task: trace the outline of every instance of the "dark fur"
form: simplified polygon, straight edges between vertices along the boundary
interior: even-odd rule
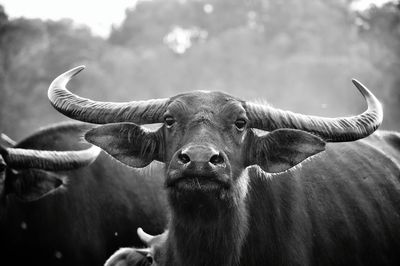
[[[398,265],[400,261],[400,202],[400,149],[392,150],[395,157],[387,155],[380,147],[388,144],[379,136],[386,133],[379,132],[365,140],[349,143],[329,144],[325,152],[303,163],[301,167],[267,178],[265,174],[256,169],[250,169],[250,181],[247,202],[250,212],[249,234],[243,248],[242,265]]]
[[[242,246],[246,238],[248,210],[246,203],[248,176],[241,174],[248,165],[259,164],[263,169],[283,171],[297,164],[308,157],[323,150],[324,144],[319,138],[301,131],[280,130],[263,137],[256,136],[250,131],[238,129],[235,125],[236,119],[247,120],[246,114],[241,102],[225,94],[219,93],[204,93],[200,92],[181,95],[172,99],[164,116],[173,118],[175,123],[161,128],[155,132],[145,134],[137,125],[128,123],[108,124],[89,131],[85,137],[88,141],[101,147],[117,159],[134,167],[145,165],[151,159],[166,162],[166,185],[171,212],[167,265],[238,265],[241,257]],[[179,157],[184,150],[190,153],[193,159],[187,164],[181,164]],[[163,149],[152,149],[144,156],[138,151],[149,150],[142,147],[147,146],[150,139],[152,145],[159,145]],[[211,157],[218,154],[222,163],[210,164]],[[275,150],[265,150],[271,147],[279,147],[283,155],[278,155]],[[155,150],[163,151],[163,156],[153,152]],[[121,132],[132,132],[132,134],[121,134]],[[158,136],[157,140],[153,139],[154,133]],[[272,158],[274,167],[270,166]],[[130,136],[137,136],[133,140]],[[265,161],[265,154],[269,160]]]
[[[193,92],[173,97],[164,115],[173,117],[176,122],[157,130],[164,143],[164,155],[162,159],[166,164],[166,185],[171,213],[168,238],[165,248],[167,253],[165,265],[326,265],[400,265],[400,163],[399,136],[392,133],[377,133],[367,139],[349,143],[325,144],[319,137],[298,130],[282,129],[273,131],[263,136],[256,136],[252,129],[235,127],[237,119],[249,121],[242,102],[228,95],[216,92],[209,93]],[[116,137],[110,141],[118,154],[118,149],[124,150],[128,142]],[[215,149],[224,159],[223,164],[214,165],[208,157]],[[183,151],[189,151],[194,160],[181,159]],[[137,155],[126,153],[125,161],[138,160]],[[110,143],[96,142],[107,150]],[[98,130],[98,139],[102,138],[101,130]],[[115,143],[123,143],[119,149]],[[214,186],[206,185],[211,180]]]
[[[170,226],[171,233],[165,248],[168,252],[166,265],[236,265],[232,247],[228,247],[222,243],[243,243],[239,252],[240,256],[238,265],[380,265],[399,265],[400,261],[400,169],[400,149],[389,142],[400,141],[399,136],[393,133],[379,132],[367,139],[351,143],[328,144],[327,151],[286,172],[278,174],[267,174],[255,166],[248,169],[249,178],[248,191],[242,211],[247,215],[237,219],[229,215],[229,221],[218,220],[210,226],[201,221],[197,222],[181,220],[182,215],[175,215]],[[234,235],[244,230],[245,236]],[[209,247],[216,247],[211,253]],[[235,230],[230,230],[233,223]]]
[[[21,181],[21,189],[35,178],[39,178],[44,175],[56,175],[63,184],[60,189],[41,199],[33,202],[25,203],[17,199],[14,194],[8,195],[5,202],[0,207],[3,212],[0,222],[0,257],[3,265],[32,265],[76,265],[95,266],[102,265],[109,256],[121,246],[135,245],[140,247],[141,243],[136,234],[136,228],[140,226],[150,233],[162,233],[166,223],[165,196],[162,187],[162,168],[156,166],[153,171],[140,170],[126,167],[102,152],[98,159],[88,167],[72,171],[52,172],[37,170],[22,170],[16,171],[8,169],[6,179]],[[24,148],[50,150],[79,150],[87,147],[82,138],[85,132],[94,126],[75,123],[59,125],[41,130],[17,144],[17,147]]]

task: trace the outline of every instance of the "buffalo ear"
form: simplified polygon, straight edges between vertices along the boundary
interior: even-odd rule
[[[55,174],[49,172],[37,169],[31,169],[29,170],[9,170],[14,172],[13,174],[7,175],[11,177],[9,179],[7,176],[6,185],[6,193],[15,194],[20,200],[28,202],[38,200],[43,197],[53,192],[65,183]]]
[[[85,135],[85,139],[89,142],[99,147],[116,159],[123,163],[132,167],[144,167],[151,163],[154,160],[162,161],[161,144],[161,134],[159,131],[153,132],[149,132],[144,130],[138,125],[131,123],[117,123],[113,124],[108,124],[91,129]]]
[[[265,172],[276,173],[287,170],[313,155],[325,150],[325,142],[320,138],[312,134],[300,130],[288,129],[279,129],[261,137],[251,135],[253,139],[251,147],[252,152],[250,156],[248,164],[258,164]]]

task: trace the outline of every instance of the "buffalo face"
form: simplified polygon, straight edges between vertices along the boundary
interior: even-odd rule
[[[288,169],[315,154],[324,150],[324,142],[318,137],[299,130],[283,129],[274,131],[263,136],[258,136],[249,126],[249,119],[241,101],[226,94],[215,92],[195,92],[176,96],[171,99],[163,115],[164,119],[164,125],[156,131],[148,131],[133,123],[123,123],[109,124],[92,129],[85,136],[86,140],[100,147],[117,159],[124,163],[134,167],[144,167],[154,160],[163,161],[166,165],[166,178],[165,185],[168,191],[170,201],[176,211],[191,215],[210,218],[214,215],[223,215],[220,209],[228,209],[235,206],[244,196],[247,188],[247,177],[243,173],[246,167],[253,165],[257,165],[267,172],[280,172]]]

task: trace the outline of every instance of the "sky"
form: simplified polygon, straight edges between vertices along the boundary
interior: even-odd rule
[[[97,0],[65,0],[61,1],[57,0],[0,0],[0,5],[3,5],[7,14],[12,18],[22,17],[58,20],[64,18],[69,18],[79,24],[84,24],[90,27],[94,34],[105,37],[109,34],[112,24],[117,25],[121,23],[125,17],[125,10],[128,8],[134,8],[135,6],[136,0],[111,0],[105,1]]]
[[[3,5],[7,14],[12,18],[22,17],[58,20],[64,18],[69,18],[79,24],[84,24],[90,27],[93,33],[103,37],[107,37],[110,31],[112,25],[119,25],[125,17],[125,9],[130,8],[134,8],[137,0],[113,0],[109,1],[89,0],[65,0],[61,1],[57,0],[0,0],[0,5]],[[353,6],[357,9],[365,9],[372,3],[380,5],[389,0],[360,0]]]

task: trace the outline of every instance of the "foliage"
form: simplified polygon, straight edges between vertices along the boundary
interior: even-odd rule
[[[126,10],[126,18],[122,25],[113,28],[109,38],[105,39],[93,36],[88,28],[76,27],[71,20],[47,21],[27,19],[10,19],[0,5],[0,131],[18,139],[42,125],[66,119],[50,107],[47,99],[46,90],[52,79],[69,68],[81,64],[86,64],[89,68],[70,84],[72,90],[83,96],[99,100],[121,101],[171,96],[179,92],[196,89],[221,90],[246,99],[258,99],[263,98],[278,107],[304,113],[327,116],[347,115],[362,112],[366,106],[350,82],[354,76],[372,89],[385,105],[385,118],[383,128],[400,130],[400,57],[400,4],[392,2],[380,7],[373,7],[363,12],[356,12],[350,8],[351,1],[324,0],[308,1],[290,0],[286,1],[260,0],[235,1],[225,0],[155,0],[139,2],[135,8]],[[201,38],[194,34],[190,35],[189,49],[180,54],[173,53],[165,36],[172,34],[178,26],[183,33],[195,29],[199,32],[206,32]],[[172,41],[181,41],[180,35]]]

